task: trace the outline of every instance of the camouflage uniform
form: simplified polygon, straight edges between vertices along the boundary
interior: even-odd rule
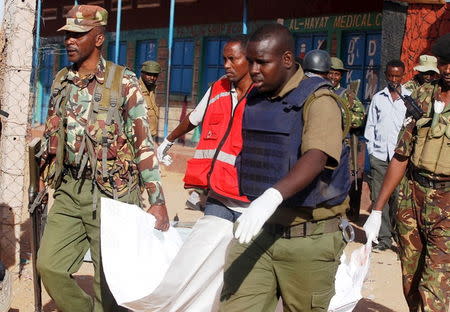
[[[362,127],[364,123],[365,115],[365,110],[364,106],[361,101],[357,98],[355,94],[349,90],[346,90],[339,94],[343,99],[346,104],[348,104],[351,114],[351,128],[354,129]],[[342,88],[339,83],[333,90],[336,91],[340,90]]]
[[[417,78],[416,77],[412,77],[414,78],[402,85],[407,89],[407,90],[411,92],[411,93],[417,89],[421,86],[417,80]]]
[[[139,90],[138,81],[134,73],[126,69],[122,81],[122,96],[124,100],[122,116],[124,129],[119,137],[109,145],[107,166],[110,172],[114,172],[112,179],[117,189],[121,191],[126,188],[130,178],[128,174],[131,173],[134,185],[137,181],[137,175],[138,171],[144,187],[148,190],[151,203],[164,202],[161,186],[157,160],[155,155],[153,142],[149,133],[149,125],[147,117],[147,110],[142,94]],[[104,83],[106,61],[102,57],[96,73],[82,79],[78,75],[78,73],[71,68],[63,80],[67,80],[73,86],[66,106],[67,132],[65,147],[65,166],[78,167],[77,158],[80,158],[80,150],[96,83]],[[58,145],[57,131],[61,116],[54,109],[54,103],[51,103],[44,134],[46,148],[42,157],[42,167],[49,165],[47,180],[53,179],[53,167]],[[102,188],[112,189],[111,180],[98,177],[96,181]],[[104,126],[100,125],[105,120],[99,120],[97,125],[89,125],[89,133],[95,137],[97,131]],[[115,124],[113,128],[119,126]]]
[[[411,162],[407,173],[401,182],[397,215],[397,231],[399,236],[400,254],[402,269],[404,294],[411,311],[440,311],[445,312],[449,306],[450,290],[450,181],[450,176],[422,170]],[[427,115],[417,122],[407,119],[400,133],[396,153],[411,158],[418,144],[418,128],[422,123],[422,128],[429,127],[430,119],[435,96],[440,88],[434,83],[424,85],[411,94],[418,102]],[[448,152],[443,157],[450,157]],[[425,185],[424,181],[428,181],[429,185]],[[424,120],[428,124],[423,124]]]
[[[59,309],[66,312],[91,311],[99,312],[108,311],[127,311],[116,304],[104,279],[100,258],[100,210],[108,207],[99,207],[101,197],[115,198],[120,201],[140,205],[139,185],[148,191],[150,204],[165,204],[161,185],[158,165],[149,128],[146,105],[135,74],[127,69],[105,61],[101,56],[96,71],[84,77],[80,76],[74,65],[59,71],[53,83],[48,116],[44,133],[41,163],[44,179],[55,187],[54,202],[49,214],[37,258],[37,267],[47,291],[55,301]],[[84,32],[96,26],[106,25],[107,11],[97,6],[82,5],[74,7],[68,14],[67,23],[61,30]],[[71,276],[81,267],[83,257],[89,247],[95,271],[94,276],[94,300],[80,289]]]

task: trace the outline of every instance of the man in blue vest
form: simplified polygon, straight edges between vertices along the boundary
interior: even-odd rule
[[[286,27],[277,24],[263,25],[251,35],[247,49],[250,75],[256,87],[248,96],[243,121],[243,148],[239,161],[239,172],[241,192],[253,200],[236,222],[235,238],[230,247],[226,264],[220,311],[232,312],[274,311],[279,297],[283,298],[284,311],[326,311],[334,292],[334,278],[345,243],[339,227],[340,219],[348,208],[349,173],[348,166],[348,147],[343,148],[343,137],[341,108],[331,95],[331,84],[321,76],[306,77],[294,58],[294,39]]]

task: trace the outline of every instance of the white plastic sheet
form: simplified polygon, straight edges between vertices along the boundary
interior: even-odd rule
[[[118,303],[134,311],[159,312],[216,312],[220,293],[223,283],[223,274],[226,252],[232,238],[232,223],[226,220],[212,216],[205,216],[198,220],[184,243],[180,249],[181,241],[176,231],[172,228],[166,233],[153,230],[154,218],[141,210],[137,206],[129,205],[108,199],[102,200],[101,230],[102,252],[102,259],[107,281],[111,291]]]
[[[338,268],[335,279],[335,290],[336,292],[331,301],[328,310],[330,312],[352,312],[358,302],[362,297],[361,292],[363,284],[369,268],[371,247],[370,245],[364,245],[353,251],[348,260],[345,253],[341,256],[341,263]]]
[[[233,224],[226,220],[212,216],[205,216],[199,219],[192,229],[184,244],[175,229],[171,227],[167,233],[154,230],[154,217],[136,206],[125,204],[109,199],[102,199],[101,223],[102,260],[106,278],[111,291],[118,303],[134,311],[143,312],[215,312],[218,308],[219,297],[223,284],[223,273],[227,249],[233,237]],[[330,303],[328,312],[351,312],[361,298],[361,291],[365,277],[369,269],[371,246],[361,246],[353,252],[348,259],[344,253],[341,258],[341,263],[337,270],[335,287],[336,293]]]
[[[181,247],[182,242],[177,232],[171,227],[168,232],[161,232],[154,229],[155,217],[143,211],[137,206],[123,203],[102,197],[101,202],[101,250],[103,267],[107,282],[116,300],[120,304],[134,301],[146,296],[154,290],[160,283],[171,262]]]

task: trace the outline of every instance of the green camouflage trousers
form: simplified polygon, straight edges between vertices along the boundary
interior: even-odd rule
[[[399,203],[396,217],[400,248],[400,258],[402,266],[403,286],[404,294],[411,311],[421,311],[446,312],[450,302],[450,192],[450,188],[434,189],[422,186],[415,182],[405,177],[401,184],[399,195]]]

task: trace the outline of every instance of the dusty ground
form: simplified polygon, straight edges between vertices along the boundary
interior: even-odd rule
[[[407,312],[408,310],[402,294],[401,283],[400,263],[394,251],[389,250],[381,252],[373,252],[371,258],[371,267],[363,288],[363,298],[358,304],[354,311],[363,312],[369,311],[390,312]],[[184,160],[191,155],[193,149],[177,147],[174,150],[175,165],[168,169],[162,168],[163,183],[169,211],[169,215],[172,220],[177,214],[181,222],[193,222],[201,216],[200,212],[185,209],[185,203],[188,193],[184,190],[182,182],[184,166]],[[10,312],[34,312],[32,276],[30,263],[25,263],[20,271],[13,272],[15,278],[13,303]],[[356,226],[357,241],[348,245],[345,251],[349,253],[364,242],[365,237],[361,227],[368,215],[367,211],[369,204],[367,185],[365,185],[362,202],[362,214]],[[85,263],[77,274],[76,279],[87,292],[92,293],[91,287],[93,271],[91,263]],[[43,296],[44,312],[57,311],[53,302],[44,291]]]

